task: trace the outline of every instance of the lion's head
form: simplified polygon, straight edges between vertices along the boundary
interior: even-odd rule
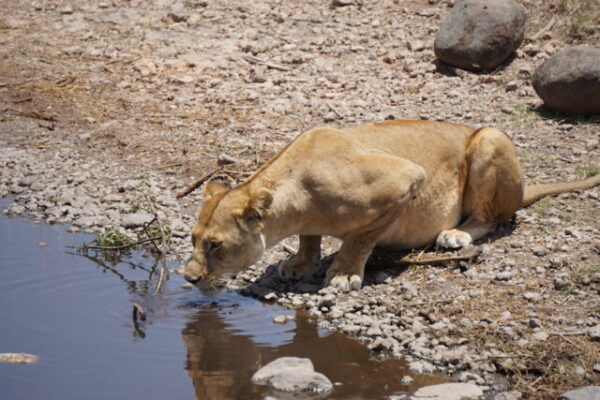
[[[192,232],[193,252],[185,268],[184,276],[187,281],[206,287],[216,287],[220,285],[223,277],[236,273],[258,261],[266,247],[265,240],[262,233],[265,219],[273,198],[271,192],[264,187],[253,192],[248,187],[243,185],[235,189],[231,189],[220,181],[212,181],[207,183],[204,194],[204,201],[196,224]]]

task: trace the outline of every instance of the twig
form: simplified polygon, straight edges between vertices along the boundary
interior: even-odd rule
[[[25,98],[14,100],[13,103],[16,104],[32,101],[33,98],[31,97],[25,97]]]
[[[298,250],[288,245],[284,244],[282,244],[283,249],[291,255],[294,256],[297,254]]]
[[[195,190],[203,184],[206,180],[210,179],[213,175],[221,170],[221,167],[219,167],[214,169],[196,181],[194,183],[183,190],[176,195],[176,198],[179,199],[187,195]]]
[[[150,237],[150,238],[137,241],[133,243],[123,245],[115,246],[97,246],[83,245],[78,247],[72,246],[70,247],[82,250],[90,250],[88,249],[97,250],[120,250],[133,247],[137,245],[160,239],[160,237]]]
[[[413,259],[408,257],[404,257],[393,261],[400,263],[416,265],[441,264],[456,261],[468,261],[477,258],[481,253],[481,249],[478,249],[468,254],[454,256],[435,258],[424,259],[420,259],[420,254],[417,259]]]
[[[540,37],[546,32],[552,29],[556,21],[556,17],[554,15],[549,22],[545,26],[532,36],[530,38],[531,41],[534,41]]]
[[[582,335],[586,333],[570,333],[564,332],[566,333],[554,332],[550,332],[551,335],[554,335],[559,337],[565,341],[578,349],[584,353],[585,353],[585,350],[580,346],[576,343],[566,337],[565,335]]]
[[[141,57],[136,57],[136,58],[125,60],[112,60],[107,62],[106,65],[117,64],[119,63],[126,64],[132,63],[141,59]],[[105,60],[103,59],[99,59],[98,61]]]
[[[148,227],[154,223],[157,219],[157,215],[155,214],[153,219],[148,223],[144,223],[142,226],[144,231],[148,237],[149,238],[151,238],[152,237],[149,231],[148,232]],[[157,252],[157,253],[162,255],[163,254],[161,250],[162,249],[159,249],[155,242],[156,241],[150,241]],[[161,232],[161,237],[162,235],[162,230]]]
[[[254,56],[249,55],[245,55],[241,57],[251,64],[255,64],[262,65],[266,66],[268,68],[283,71],[288,71],[291,69],[289,68],[278,64],[272,63]]]
[[[156,289],[155,290],[155,294],[157,294],[160,290],[162,287],[164,280],[165,273],[165,269],[164,266],[161,266],[161,268],[159,278]]]
[[[331,104],[332,103],[326,102],[326,104],[330,110],[338,116],[338,118],[343,118],[343,115]]]
[[[80,254],[69,252],[65,253],[67,254],[79,257],[83,257],[93,262],[99,267],[106,271],[112,272],[114,274],[120,279],[127,283],[129,283],[129,281],[124,275],[119,272],[114,268],[107,266],[101,259],[85,254]]]
[[[445,304],[453,302],[453,301],[457,299],[453,298],[451,299],[444,299],[431,302],[427,302],[413,303],[409,305],[412,307],[427,305],[430,305]]]
[[[167,238],[166,232],[167,232],[162,221],[158,218],[158,214],[154,203],[151,199],[147,197],[148,205],[149,203],[150,210],[154,216],[154,219],[157,223],[161,241],[161,249],[159,250],[159,254],[163,255],[168,252],[169,244],[168,242],[170,238]]]
[[[51,122],[57,122],[57,120],[54,116],[50,116],[39,113],[35,111],[26,111],[12,108],[8,107],[3,110],[4,111],[12,112],[19,116],[21,116],[35,119],[39,119]]]

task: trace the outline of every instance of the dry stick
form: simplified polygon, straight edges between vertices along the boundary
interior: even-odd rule
[[[244,54],[243,59],[251,64],[255,64],[262,65],[266,66],[268,68],[277,70],[282,71],[288,71],[291,69],[290,68],[264,60],[254,56],[249,55],[245,55]]]
[[[47,115],[44,115],[35,111],[26,111],[8,107],[3,110],[4,111],[12,112],[13,113],[19,116],[35,119],[38,119],[50,122],[57,122],[57,121],[56,117]]]
[[[298,250],[288,245],[284,244],[282,244],[283,249],[291,255],[294,256],[297,254]]]
[[[343,118],[343,116],[331,103],[327,102],[326,104],[331,111],[336,114],[338,118]]]
[[[548,24],[547,24],[535,34],[529,38],[532,42],[533,41],[537,39],[546,32],[552,29],[556,21],[556,17],[554,15],[549,22]]]
[[[149,199],[148,199],[150,210],[154,216],[154,217],[157,222],[160,235],[161,243],[161,250],[158,251],[162,255],[166,254],[168,251],[168,239],[167,239],[165,234],[166,230],[162,221],[158,218],[158,214],[155,206],[153,202]]]
[[[161,266],[161,268],[159,278],[156,289],[154,294],[157,294],[160,290],[164,282],[165,270],[164,266]]]
[[[210,179],[213,175],[221,170],[221,167],[217,167],[196,181],[194,183],[183,190],[176,195],[176,198],[179,199],[187,195],[202,185],[206,180]]]
[[[160,237],[149,237],[151,238],[141,240],[136,242],[124,245],[114,246],[95,246],[83,245],[77,248],[84,250],[92,249],[93,250],[119,250],[133,247],[140,244],[146,243],[150,241],[154,241],[160,239]]]
[[[148,223],[144,223],[142,226],[144,231],[148,237],[148,238],[152,238],[151,237],[150,233],[147,228],[153,223],[157,220],[157,216],[155,213],[153,220]],[[157,252],[157,253],[162,255],[163,254],[154,241],[150,241]]]
[[[446,263],[456,261],[466,261],[471,260],[479,256],[482,250],[478,249],[480,250],[468,254],[462,255],[453,256],[437,258],[423,259],[418,259],[416,260],[405,257],[395,261],[401,263],[417,265],[439,264]]]

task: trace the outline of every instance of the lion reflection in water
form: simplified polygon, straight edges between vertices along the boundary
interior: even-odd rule
[[[182,337],[187,349],[185,368],[192,379],[197,399],[208,400],[251,400],[263,398],[269,392],[265,387],[252,384],[250,380],[252,374],[272,360],[286,356],[304,357],[312,360],[316,370],[325,374],[334,382],[342,382],[343,386],[337,386],[330,398],[361,399],[372,397],[383,398],[395,391],[412,390],[425,385],[449,381],[441,376],[427,375],[417,375],[409,387],[400,385],[400,378],[408,372],[402,360],[388,360],[384,362],[374,360],[365,347],[339,333],[331,333],[325,336],[320,336],[316,325],[308,320],[307,316],[298,313],[296,321],[285,325],[286,332],[292,333],[292,338],[285,344],[275,347],[264,344],[256,343],[253,337],[231,327],[226,316],[216,309],[202,309],[193,319],[188,322],[182,332]]]

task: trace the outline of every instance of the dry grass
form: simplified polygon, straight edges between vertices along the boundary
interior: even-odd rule
[[[555,0],[555,7],[562,18],[562,24],[568,37],[576,41],[584,41],[592,45],[600,36],[600,3],[596,0]]]

